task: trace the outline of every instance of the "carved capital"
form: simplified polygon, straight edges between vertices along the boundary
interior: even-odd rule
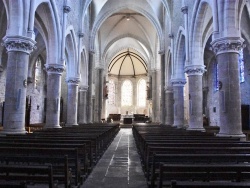
[[[184,79],[171,79],[171,82],[173,86],[184,86],[186,84],[186,80]]]
[[[36,42],[30,38],[21,36],[5,36],[3,39],[4,42],[2,44],[3,47],[4,45],[7,50],[7,52],[16,51],[22,52],[26,53],[30,55],[30,54],[33,50],[37,48],[35,46]]]
[[[71,10],[70,6],[63,6],[63,12],[65,13],[69,13]]]
[[[47,73],[50,74],[60,74],[61,75],[65,69],[65,66],[60,64],[47,64],[45,65]]]
[[[66,81],[68,84],[77,85],[80,83],[80,78],[68,78]]]
[[[206,70],[205,71],[205,66],[201,65],[189,65],[185,67],[185,73],[189,74],[188,75],[188,76],[193,75],[203,75],[203,74]]]
[[[232,52],[235,53],[239,53],[239,50],[245,47],[245,44],[243,44],[244,40],[242,38],[238,37],[227,37],[223,38],[216,39],[211,43],[212,47],[212,49],[215,53],[217,55],[224,53],[228,53]]]

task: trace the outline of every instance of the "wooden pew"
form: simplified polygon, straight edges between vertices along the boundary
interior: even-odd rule
[[[220,181],[214,182],[201,182],[195,181],[197,182],[183,181],[171,181],[171,188],[249,188],[250,186],[250,182],[218,182]]]
[[[26,166],[18,165],[10,165],[0,164],[0,178],[1,180],[10,181],[19,181],[20,183],[24,181],[29,182],[39,182],[42,184],[46,184],[50,187],[48,188],[52,188],[56,187],[56,184],[54,183],[53,176],[53,170],[52,165],[42,166],[38,166],[28,165],[30,166],[24,165]]]
[[[4,180],[0,180],[0,188],[27,188],[27,183],[25,182],[21,182],[23,181],[19,182],[9,181]]]
[[[78,153],[78,149],[76,148],[46,148],[26,147],[8,147],[0,146],[0,155],[2,158],[7,157],[11,154],[21,158],[24,157],[28,156],[35,157],[43,157],[46,162],[46,158],[55,157],[61,157],[67,155],[69,161],[73,160],[73,164],[69,162],[69,168],[72,168],[72,176],[75,180],[75,184],[76,186],[82,184],[84,178],[80,170],[81,169],[80,164],[80,157]]]
[[[72,174],[70,168],[69,169],[68,157],[67,155],[58,157],[54,157],[52,156],[44,158],[43,156],[23,156],[25,155],[19,156],[14,155],[8,154],[10,155],[3,155],[5,156],[0,155],[0,160],[1,164],[10,165],[32,166],[36,165],[39,166],[44,165],[51,164],[53,168],[53,179],[54,181],[58,181],[59,183],[63,183],[65,188],[67,188],[71,187],[72,179]]]
[[[198,164],[196,163],[203,164],[227,164],[232,163],[230,164],[244,163],[248,163],[250,160],[250,154],[161,154],[155,153],[153,156],[152,163],[149,167],[147,174],[147,178],[148,182],[150,185],[150,187],[154,187],[156,179],[159,175],[160,164],[162,163],[167,164],[165,163],[172,164],[170,163],[187,164]]]
[[[197,181],[201,182],[220,181],[225,181],[229,183],[232,181],[235,182],[249,181],[250,179],[249,175],[250,171],[250,165],[248,164],[161,164],[160,167],[160,171],[158,184],[158,188],[161,188],[165,186],[170,186],[172,180],[181,181]]]

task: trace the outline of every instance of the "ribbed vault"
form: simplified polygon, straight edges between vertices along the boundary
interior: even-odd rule
[[[147,75],[148,72],[146,63],[140,55],[132,50],[133,49],[129,49],[122,51],[115,56],[111,61],[109,64],[108,69],[108,71],[109,75],[126,76],[130,76]]]

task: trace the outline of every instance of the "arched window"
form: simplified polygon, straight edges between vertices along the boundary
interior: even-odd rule
[[[238,60],[239,64],[239,75],[240,83],[243,83],[245,81],[244,74],[244,59],[243,54],[243,50],[242,48],[239,52],[239,62]]]
[[[146,83],[145,79],[141,79],[138,81],[137,90],[137,105],[142,107],[146,106],[146,99],[147,95],[146,90]]]
[[[36,61],[35,64],[34,79],[34,88],[37,89],[38,89],[39,85],[39,82],[41,78],[41,63],[42,65],[41,61],[41,57],[39,56]]]
[[[113,105],[115,104],[115,84],[114,80],[109,80],[108,89],[109,93],[108,91],[108,104]]]
[[[122,85],[121,90],[122,99],[121,100],[121,105],[124,106],[131,106],[132,104],[133,89],[132,82],[129,80],[125,80]]]

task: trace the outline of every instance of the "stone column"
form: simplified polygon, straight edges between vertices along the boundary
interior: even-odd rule
[[[86,124],[87,122],[87,113],[86,109],[87,105],[87,91],[88,87],[86,85],[85,87],[81,87],[79,90],[79,95],[78,110],[78,120],[79,124]]]
[[[165,123],[166,125],[170,125],[173,126],[174,122],[174,99],[173,88],[169,86],[167,88],[166,86],[165,93],[165,110],[166,108]]]
[[[93,53],[89,53],[89,58],[88,75],[88,84],[87,101],[87,123],[93,123],[93,111],[92,104],[93,106],[92,99],[92,77],[93,61]]]
[[[65,67],[61,64],[46,64],[46,70],[48,75],[47,80],[47,97],[46,116],[46,123],[45,128],[61,128],[60,123],[60,119],[59,121],[60,115],[60,106],[61,86],[61,77]]]
[[[164,52],[160,52],[161,56],[161,99],[160,103],[161,107],[161,124],[166,124],[166,113],[165,98],[165,56]]]
[[[3,44],[6,48],[8,53],[7,68],[6,83],[5,102],[3,126],[3,130],[0,134],[19,134],[26,133],[25,128],[25,115],[27,84],[28,68],[29,60],[29,56],[32,51],[34,47],[35,43],[31,38],[18,36],[7,36],[3,38],[4,43]]]
[[[216,57],[218,65],[219,97],[219,108],[218,106],[219,120],[220,131],[218,136],[226,136],[239,137],[245,140],[245,136],[242,132],[241,113],[241,99],[239,78],[239,74],[238,61],[239,51],[242,47],[243,41],[240,37],[227,37],[221,38],[215,40],[211,43],[213,47],[214,52],[216,53]]]
[[[189,90],[189,125],[188,130],[196,130],[205,131],[205,130],[203,126],[203,113],[202,104],[203,99],[202,96],[203,92],[202,85],[202,76],[205,70],[203,65],[190,65],[185,67],[185,72],[186,72],[188,76],[188,80],[189,86],[188,84]]]
[[[186,84],[186,80],[184,79],[172,79],[171,81],[173,85],[174,104],[174,122],[173,126],[179,128],[183,128],[184,126],[184,85]]]
[[[78,96],[78,87],[80,80],[79,78],[69,78],[67,81],[68,85],[67,100],[67,117],[66,126],[73,126],[78,125],[77,122],[77,114]]]
[[[106,105],[108,97],[109,86],[108,82],[109,83],[107,80],[107,77],[104,76],[103,84],[102,99],[102,106],[101,119],[106,119],[107,115],[106,114]]]
[[[157,110],[157,78],[156,74],[157,75],[155,70],[154,69],[151,73],[152,79],[152,122],[156,122]]]
[[[102,67],[98,67],[94,70],[96,71],[95,77],[96,75],[95,84],[95,108],[94,121],[98,123],[102,122],[101,121],[102,104],[103,92],[103,69]]]

